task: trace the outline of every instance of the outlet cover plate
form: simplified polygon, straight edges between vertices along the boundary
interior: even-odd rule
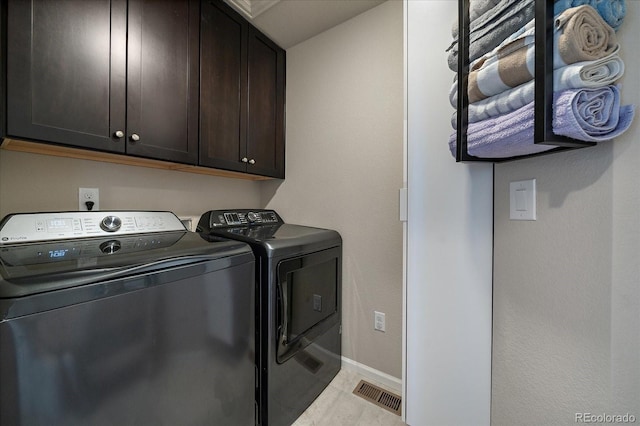
[[[94,211],[100,210],[99,201],[99,188],[79,188],[78,197],[78,211],[89,211],[89,210],[85,202],[90,201],[94,203],[94,204],[91,210]]]

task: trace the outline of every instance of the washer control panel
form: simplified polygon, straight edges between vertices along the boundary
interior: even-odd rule
[[[0,225],[0,244],[26,243],[30,242],[93,237],[175,231],[187,231],[180,220],[172,212],[120,211],[105,211],[73,212],[36,213],[13,214],[4,218]]]
[[[209,227],[213,228],[235,226],[246,226],[257,225],[278,224],[283,222],[276,212],[272,210],[236,210],[232,211],[224,210],[213,210],[204,215],[209,215]]]
[[[153,249],[168,247],[174,244],[183,236],[179,233],[163,234],[133,235],[111,238],[49,241],[39,243],[8,246],[0,249],[0,263],[4,263],[5,270],[11,267],[10,276],[17,276],[28,271],[23,268],[29,265],[60,263],[67,261],[75,261],[78,266],[89,266],[94,265],[97,258],[118,254],[132,254]]]

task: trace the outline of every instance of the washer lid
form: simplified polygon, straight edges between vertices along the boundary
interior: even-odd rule
[[[173,232],[65,240],[26,244],[17,244],[0,246],[0,299],[18,297],[100,282],[117,278],[127,277],[225,258],[234,264],[252,261],[253,257],[250,247],[240,242],[230,241],[208,242],[197,234],[185,231]],[[220,267],[232,266],[226,263]]]

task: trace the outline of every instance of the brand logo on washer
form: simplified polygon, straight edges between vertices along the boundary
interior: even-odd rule
[[[16,241],[25,240],[28,238],[25,236],[19,236],[17,237],[2,237],[1,241]]]

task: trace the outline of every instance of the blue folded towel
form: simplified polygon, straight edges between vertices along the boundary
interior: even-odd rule
[[[619,88],[615,86],[607,86],[602,88],[594,89],[567,90],[554,94],[554,107],[553,130],[556,134],[586,141],[598,142],[611,139],[616,137],[628,129],[634,117],[635,105],[621,106]]]
[[[580,140],[598,142],[609,140],[618,136],[628,129],[634,117],[635,105],[620,106],[620,95],[618,87],[614,85],[598,88],[571,89],[554,93],[553,129],[556,134]],[[537,145],[533,143],[534,123],[534,101],[508,114],[469,124],[467,132],[468,154],[485,158],[505,158],[542,152],[555,147],[547,145]],[[456,133],[452,133],[449,142],[450,151],[455,157],[456,145]]]
[[[626,14],[626,5],[625,0],[555,0],[554,7],[554,15],[557,15],[567,9],[583,5],[591,5],[613,29],[617,31],[622,23]]]
[[[498,117],[469,124],[467,134],[467,150],[469,154],[483,158],[507,158],[543,152],[554,148],[554,146],[533,144],[534,103],[533,102],[515,111]],[[456,155],[457,136],[454,132],[450,137],[449,146],[452,156]]]

